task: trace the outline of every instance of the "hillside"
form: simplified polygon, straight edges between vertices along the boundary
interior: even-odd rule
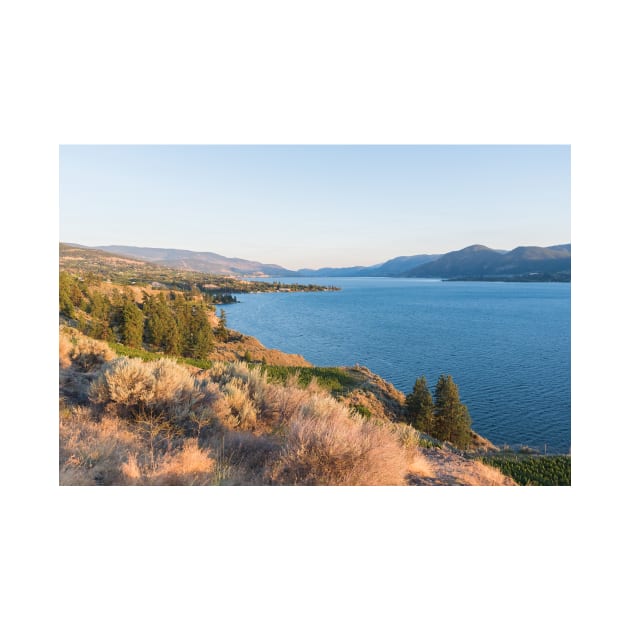
[[[295,273],[278,265],[268,264],[237,258],[230,258],[211,252],[199,252],[176,249],[110,245],[97,247],[101,250],[115,254],[120,254],[171,268],[223,275],[252,276],[267,276],[286,277],[295,275]]]
[[[85,278],[91,282],[98,281],[131,287],[154,287],[164,290],[187,291],[196,291],[212,298],[214,302],[234,301],[232,294],[256,292],[297,291],[321,291],[338,290],[336,287],[297,283],[285,284],[246,280],[228,275],[214,274],[165,266],[157,263],[139,259],[125,254],[115,253],[73,244],[59,243],[59,266],[60,270]]]
[[[379,379],[364,368],[333,371],[345,384],[346,396],[335,398],[326,387],[331,377],[324,372],[301,385],[298,372],[280,377],[260,366],[249,366],[242,362],[216,362],[204,369],[165,359],[145,360],[117,356],[108,344],[87,338],[73,328],[60,327],[60,485],[516,485],[514,481],[495,468],[421,435],[404,422],[393,422],[380,410],[389,404],[392,414],[402,395],[393,395],[391,384],[383,388]],[[360,414],[347,399],[353,392],[370,401],[375,415],[362,406]]]

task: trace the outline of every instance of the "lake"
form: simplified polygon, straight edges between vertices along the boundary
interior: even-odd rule
[[[416,378],[424,374],[432,390],[440,374],[451,374],[472,417],[473,429],[499,446],[507,444],[514,448],[525,445],[551,453],[570,453],[571,438],[570,353],[570,283],[443,282],[439,280],[374,278],[273,278],[282,282],[314,283],[342,287],[339,292],[251,294],[237,295],[240,303],[224,306],[230,327],[257,338],[266,346],[302,355],[313,364],[323,366],[365,365],[404,392],[410,392]]]

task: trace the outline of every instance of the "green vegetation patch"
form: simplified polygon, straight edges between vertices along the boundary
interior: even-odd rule
[[[203,369],[208,369],[212,367],[213,362],[208,360],[189,358],[178,356],[173,356],[157,352],[153,352],[138,348],[134,348],[118,343],[110,342],[109,345],[118,355],[133,358],[139,358],[145,361],[153,361],[165,358],[171,359],[181,364],[189,365]]]
[[[265,365],[263,368],[270,380],[284,384],[291,375],[298,374],[298,382],[301,386],[306,387],[314,377],[320,386],[331,393],[341,395],[346,394],[357,387],[358,381],[342,368],[334,367],[305,367]]]
[[[369,410],[366,406],[359,404],[351,404],[350,407],[354,410],[360,415],[365,418],[368,419],[372,417],[372,413],[370,409]]]
[[[145,361],[151,361],[165,358],[165,355],[162,353],[146,351],[146,350],[139,348],[134,348],[120,343],[110,342],[109,345],[118,355],[134,358],[140,358]]]
[[[498,468],[505,474],[513,478],[519,485],[546,486],[571,486],[571,455],[535,455],[501,454],[482,458],[483,462]]]

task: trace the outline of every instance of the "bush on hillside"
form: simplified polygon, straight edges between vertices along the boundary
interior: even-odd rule
[[[113,406],[118,413],[133,417],[144,411],[164,414],[171,423],[182,423],[196,410],[200,412],[203,403],[211,401],[213,392],[205,388],[201,388],[185,367],[181,366],[169,359],[162,359],[156,362],[146,363],[137,358],[122,357],[106,365],[91,386],[89,397],[93,403]]]
[[[269,479],[275,484],[294,485],[403,485],[409,462],[409,451],[402,446],[389,427],[376,425],[351,413],[347,408],[328,396],[317,395],[310,398],[298,411],[295,417],[289,422],[285,445],[277,461],[270,466],[268,473]]]

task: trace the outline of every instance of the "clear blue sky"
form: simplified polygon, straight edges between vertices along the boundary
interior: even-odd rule
[[[538,146],[306,145],[199,145],[91,146],[60,146],[60,240],[92,246],[117,244],[205,251],[281,265],[289,268],[375,264],[400,255],[443,253],[477,243],[506,250],[521,245],[549,245],[570,242],[570,146]]]

